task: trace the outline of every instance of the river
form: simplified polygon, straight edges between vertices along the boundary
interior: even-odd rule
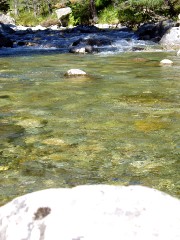
[[[42,189],[61,187],[70,187],[82,184],[96,184],[131,185],[138,184],[155,188],[180,198],[180,131],[180,70],[179,59],[174,52],[130,52],[111,54],[92,54],[75,55],[67,53],[63,54],[55,52],[29,55],[23,54],[15,56],[4,56],[0,58],[0,206],[17,196]],[[77,68],[87,72],[88,76],[68,78],[64,76],[65,72],[72,68]],[[175,63],[171,66],[160,66],[159,61],[165,58],[170,59]]]

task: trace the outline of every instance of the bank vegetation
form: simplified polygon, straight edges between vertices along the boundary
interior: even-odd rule
[[[72,11],[69,20],[69,25],[90,24],[99,23],[103,23],[116,24],[120,23],[133,28],[138,27],[141,23],[150,22],[154,22],[169,19],[177,20],[178,15],[180,12],[180,0],[60,0],[62,1],[54,0],[0,0],[0,11],[4,13],[8,13],[15,18],[17,24],[28,26],[33,26],[38,24],[45,25],[52,25],[58,23],[56,15],[55,10],[66,7],[71,7]]]

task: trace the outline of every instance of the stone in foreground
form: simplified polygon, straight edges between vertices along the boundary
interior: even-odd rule
[[[68,70],[65,74],[67,76],[81,76],[86,75],[86,72],[83,71],[79,69],[72,69]]]
[[[85,186],[80,186],[70,189],[65,188],[44,190],[25,195],[15,199],[11,202],[0,208],[0,239],[3,240],[94,240],[180,240],[180,202],[179,200],[159,191],[145,187],[137,186],[130,186],[126,187],[103,185],[87,185]]]

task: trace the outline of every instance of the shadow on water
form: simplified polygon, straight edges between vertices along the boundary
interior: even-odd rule
[[[8,49],[10,48],[3,48],[5,49],[0,49],[0,58],[9,57],[21,57],[25,56],[42,55],[47,55],[62,54],[70,52],[67,50],[69,49],[34,49],[36,48],[32,49],[14,48]]]

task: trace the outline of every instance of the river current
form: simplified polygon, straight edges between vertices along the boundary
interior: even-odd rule
[[[78,55],[66,53],[50,52],[4,56],[0,58],[0,201],[1,205],[17,196],[42,189],[60,187],[70,187],[82,184],[98,184],[131,185],[138,184],[155,188],[175,196],[180,197],[180,114],[180,57],[177,57],[175,52],[120,52],[107,54]],[[77,68],[87,72],[88,76],[68,78],[64,76],[65,72],[72,68]],[[171,66],[160,66],[159,61],[165,58],[170,59],[175,63]]]

